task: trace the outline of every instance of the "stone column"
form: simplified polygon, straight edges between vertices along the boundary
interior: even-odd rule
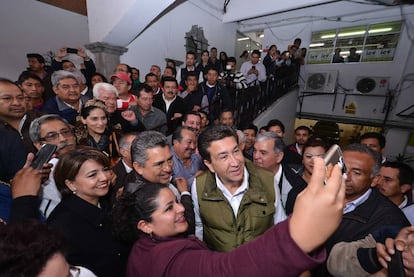
[[[95,57],[94,61],[98,72],[102,73],[104,76],[108,77],[113,73],[115,68],[120,62],[120,56],[129,50],[125,47],[113,45],[103,42],[95,42],[85,45],[85,48],[89,50],[93,53]]]

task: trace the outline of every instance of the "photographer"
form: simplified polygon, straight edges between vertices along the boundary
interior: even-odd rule
[[[60,70],[68,70],[72,68],[76,68],[74,63],[71,60],[67,59],[68,55],[71,54],[78,56],[81,60],[80,69],[86,80],[88,86],[90,86],[91,79],[93,75],[96,71],[95,65],[92,59],[91,59],[83,48],[75,48],[61,47],[52,60],[51,67],[52,72]],[[74,58],[76,57],[71,57]]]
[[[235,57],[229,57],[226,63],[226,67],[224,71],[220,73],[219,79],[220,79],[222,85],[226,86],[228,88],[234,88],[238,90],[247,88],[247,82],[244,76],[241,72],[236,72],[236,61]]]
[[[253,50],[253,51],[251,55],[251,60],[243,63],[241,67],[240,71],[245,77],[248,84],[248,86],[254,86],[259,84],[259,82],[265,82],[266,80],[266,71],[265,66],[261,63],[259,63],[260,55],[260,51],[258,50]]]

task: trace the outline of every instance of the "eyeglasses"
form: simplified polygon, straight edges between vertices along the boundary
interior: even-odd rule
[[[51,132],[45,135],[47,136],[44,137],[39,139],[42,141],[45,141],[50,142],[58,140],[59,136],[60,135],[61,135],[65,138],[68,138],[73,136],[73,133],[71,129],[67,128],[68,129],[63,129],[59,132]]]

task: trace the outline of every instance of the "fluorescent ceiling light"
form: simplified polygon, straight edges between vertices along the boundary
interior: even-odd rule
[[[381,28],[369,30],[368,33],[377,33],[388,32],[392,30],[392,28],[390,27],[386,28]]]
[[[362,31],[356,31],[350,32],[340,33],[339,32],[338,37],[344,37],[348,36],[361,35],[365,34],[366,31],[364,30],[360,30]]]
[[[310,48],[314,47],[318,47],[326,45],[323,43],[313,43],[309,45]]]
[[[248,37],[242,37],[237,39],[239,41],[241,41],[251,39]]]
[[[324,39],[330,38],[334,38],[336,34],[328,34],[326,35],[322,35],[321,38]]]

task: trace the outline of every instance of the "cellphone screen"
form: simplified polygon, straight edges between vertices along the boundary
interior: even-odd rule
[[[66,52],[68,53],[77,54],[78,50],[74,48],[66,48]]]

